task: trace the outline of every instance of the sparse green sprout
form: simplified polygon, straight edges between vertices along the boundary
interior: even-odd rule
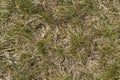
[[[34,5],[33,5],[31,0],[19,0],[18,3],[19,6],[22,12],[23,11],[25,13],[30,13],[28,14],[32,13],[33,9],[34,9]]]
[[[46,49],[45,45],[46,47],[45,43],[46,42],[42,40],[37,43],[38,49],[38,50],[40,53],[41,54],[46,55],[47,54]]]

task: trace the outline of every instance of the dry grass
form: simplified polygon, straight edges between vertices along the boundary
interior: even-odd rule
[[[119,80],[120,78],[120,0],[1,0],[0,3],[0,61],[0,80]]]

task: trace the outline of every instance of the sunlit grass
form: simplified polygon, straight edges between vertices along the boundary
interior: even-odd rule
[[[98,0],[100,1],[92,0],[38,0],[2,0],[0,3],[0,61],[0,79],[3,80],[119,80],[120,78],[120,50],[120,2],[116,0],[108,1],[110,0]]]

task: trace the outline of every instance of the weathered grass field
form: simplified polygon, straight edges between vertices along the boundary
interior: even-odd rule
[[[0,80],[120,80],[120,0],[0,0]]]

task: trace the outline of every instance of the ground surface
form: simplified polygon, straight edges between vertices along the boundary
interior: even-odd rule
[[[0,0],[0,80],[120,80],[120,0]]]

